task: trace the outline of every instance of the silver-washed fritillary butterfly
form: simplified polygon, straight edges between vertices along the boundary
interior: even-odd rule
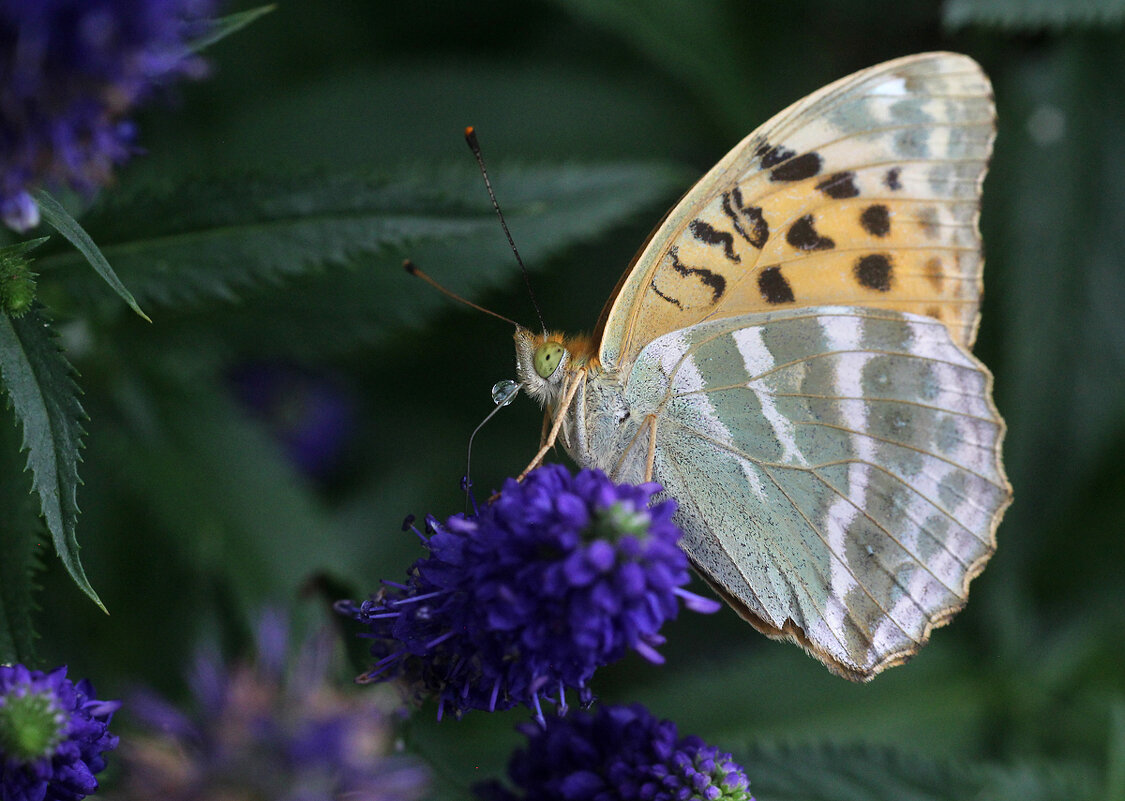
[[[683,548],[701,574],[752,626],[772,637],[794,640],[838,675],[861,681],[908,659],[966,603],[968,586],[994,552],[996,527],[1012,496],[999,456],[1005,427],[991,399],[992,375],[969,351],[977,330],[983,264],[978,226],[980,189],[995,134],[995,112],[988,80],[973,59],[953,53],[927,53],[883,63],[832,83],[783,111],[742,141],[686,194],[653,233],[619,283],[590,339],[516,330],[519,384],[544,406],[553,426],[538,460],[556,436],[579,465],[601,468],[618,481],[657,480],[678,503]]]

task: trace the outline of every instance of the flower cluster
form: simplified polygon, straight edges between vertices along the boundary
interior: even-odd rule
[[[188,715],[151,693],[129,704],[149,731],[122,744],[124,788],[111,799],[137,801],[157,798],[167,801],[216,801],[234,798],[255,798],[300,801],[347,797],[367,801],[410,801],[421,797],[427,788],[429,775],[414,759],[392,754],[392,736],[386,698],[369,693],[341,693],[330,680],[334,641],[325,635],[308,641],[290,662],[288,625],[282,616],[266,613],[257,625],[257,660],[227,666],[213,655],[199,654],[192,681],[197,713]]]
[[[113,170],[135,152],[135,131],[128,115],[161,84],[180,76],[199,76],[205,64],[188,50],[190,41],[200,35],[215,7],[215,0],[7,0],[0,4],[0,219],[18,232],[36,226],[40,215],[29,190],[40,185],[69,188],[87,194],[111,181]]]
[[[6,801],[77,801],[99,788],[95,777],[106,765],[103,753],[116,747],[119,739],[108,731],[109,722],[120,703],[97,699],[91,684],[85,680],[75,683],[66,678],[66,666],[45,673],[14,664],[0,666],[0,797]]]
[[[745,773],[730,757],[695,736],[679,737],[675,724],[655,718],[640,704],[627,706],[600,706],[595,712],[548,718],[545,726],[525,724],[519,728],[528,736],[528,748],[515,752],[507,769],[514,790],[493,781],[475,788],[478,797],[490,801],[519,801],[524,798],[545,801],[675,801],[686,799],[753,801]]]
[[[360,605],[344,602],[337,608],[368,625],[376,664],[360,681],[405,677],[417,696],[438,695],[440,716],[446,708],[457,714],[469,709],[498,710],[525,703],[542,722],[541,700],[551,701],[566,709],[566,689],[576,689],[583,704],[593,700],[588,683],[596,668],[621,658],[631,648],[653,662],[660,662],[661,625],[677,614],[680,601],[696,611],[713,612],[719,605],[681,589],[690,579],[687,559],[676,545],[681,533],[671,520],[676,505],[670,499],[649,506],[660,485],[616,485],[600,471],[586,469],[574,475],[560,465],[548,465],[531,472],[521,484],[508,479],[498,498],[472,515],[455,515],[443,523],[427,520],[427,554],[415,563],[405,584],[386,583],[382,591]]]

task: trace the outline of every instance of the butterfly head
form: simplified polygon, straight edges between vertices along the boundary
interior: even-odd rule
[[[570,360],[570,354],[561,335],[536,333],[519,326],[515,333],[517,378],[522,388],[541,405],[552,403],[559,397]]]
[[[515,335],[517,376],[521,387],[532,397],[542,405],[553,406],[559,399],[564,387],[565,377],[574,370],[592,367],[592,343],[585,337],[568,337],[559,333],[537,333],[518,326]]]

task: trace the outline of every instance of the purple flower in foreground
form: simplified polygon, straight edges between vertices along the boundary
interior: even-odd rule
[[[78,801],[99,788],[95,775],[105,768],[103,753],[116,747],[118,738],[108,732],[109,722],[119,702],[98,700],[90,683],[84,679],[76,684],[66,678],[66,667],[60,667],[48,673],[28,669],[21,664],[0,665],[0,797],[6,801]]]
[[[659,485],[616,485],[600,471],[586,469],[573,476],[561,465],[547,465],[530,473],[523,483],[507,480],[498,499],[471,515],[456,514],[444,523],[427,520],[429,555],[416,561],[405,584],[391,584],[360,605],[342,602],[338,609],[369,625],[376,664],[360,681],[404,677],[419,698],[433,693],[439,697],[439,717],[446,708],[458,715],[468,709],[498,710],[525,703],[542,722],[541,699],[566,707],[565,690],[576,689],[584,705],[593,699],[588,683],[597,667],[619,660],[631,648],[652,662],[660,662],[661,625],[677,614],[680,600],[695,611],[714,612],[720,605],[681,589],[690,579],[687,559],[677,546],[681,531],[670,521],[676,505],[670,499],[648,506]]]
[[[529,738],[527,748],[516,752],[510,760],[508,771],[514,790],[495,782],[476,787],[477,797],[491,801],[520,801],[524,799],[551,801],[682,801],[686,799],[752,801],[746,774],[730,757],[695,736],[679,737],[675,723],[657,720],[641,704],[626,706],[601,706],[594,712],[547,718],[545,727],[526,724],[518,728]]]
[[[288,626],[280,615],[266,614],[257,627],[257,660],[228,666],[214,656],[198,655],[191,682],[197,708],[189,715],[151,693],[130,703],[130,708],[145,724],[147,732],[124,742],[121,751],[124,785],[109,801],[229,801],[233,799],[268,799],[272,801],[327,801],[332,798],[359,801],[412,801],[423,796],[430,778],[423,765],[406,756],[390,754],[394,746],[388,711],[396,699],[364,692],[341,692],[334,687],[334,640],[326,635],[308,641],[291,662]]]
[[[215,0],[6,0],[0,4],[0,220],[20,232],[38,225],[39,211],[29,192],[37,186],[67,187],[88,195],[111,180],[114,169],[136,152],[134,127],[128,116],[162,84],[180,76],[200,76],[205,63],[187,50],[191,40],[203,33],[205,22],[215,10]]]

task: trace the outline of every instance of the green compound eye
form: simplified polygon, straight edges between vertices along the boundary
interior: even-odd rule
[[[541,378],[549,378],[556,370],[562,359],[565,349],[559,342],[545,342],[537,348],[534,357],[534,366],[537,373]]]

